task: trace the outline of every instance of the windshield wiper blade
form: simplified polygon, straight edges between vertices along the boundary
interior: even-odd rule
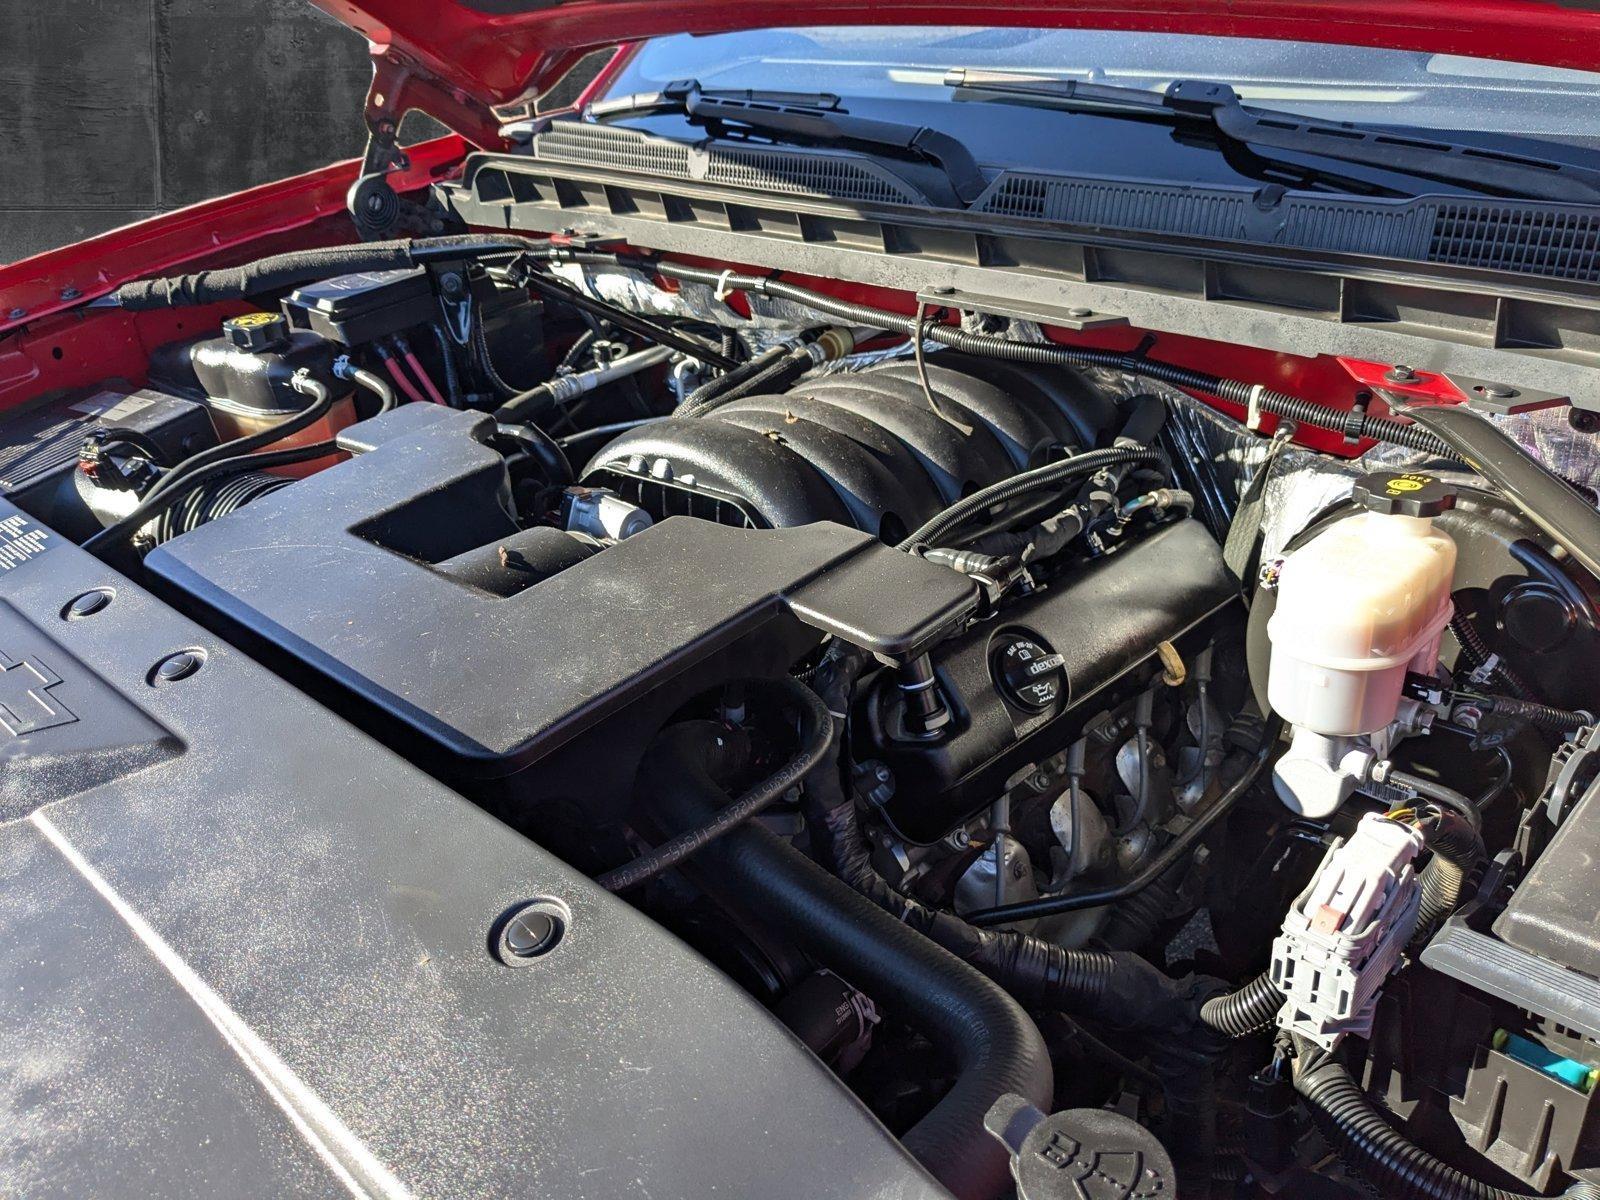
[[[1600,159],[1593,165],[1550,157],[1553,148],[1529,138],[1495,137],[1499,145],[1456,142],[1428,131],[1323,121],[1292,113],[1243,105],[1231,85],[1195,80],[1177,80],[1163,92],[1014,73],[957,68],[948,72],[943,82],[961,97],[1007,101],[1067,111],[1098,112],[1208,126],[1213,136],[1259,153],[1265,150],[1308,155],[1497,194],[1530,199],[1600,204]]]
[[[591,104],[585,111],[590,120],[602,121],[619,117],[664,114],[680,114],[691,124],[714,132],[754,133],[773,140],[812,145],[837,146],[903,155],[929,163],[943,172],[958,200],[969,206],[987,188],[987,181],[967,147],[955,137],[929,127],[850,115],[836,94],[705,90],[693,79],[676,81],[657,92],[641,93]]]

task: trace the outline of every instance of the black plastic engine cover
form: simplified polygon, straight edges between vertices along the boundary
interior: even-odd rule
[[[942,1190],[814,1057],[733,982],[633,908],[405,762],[59,535],[0,500],[0,526],[28,550],[0,562],[0,1112],[0,1194],[15,1197],[548,1197],[594,1200],[633,1195],[682,1200],[718,1195],[841,1200],[949,1200]],[[489,934],[501,914],[538,896],[565,906],[564,936],[549,952],[514,970],[491,954]],[[156,667],[182,651],[200,663],[176,679]],[[106,599],[98,610],[72,601],[93,591]]]
[[[452,778],[499,779],[519,771],[613,717],[581,780],[584,796],[627,795],[643,745],[686,699],[730,678],[781,674],[826,632],[884,655],[916,649],[976,607],[976,587],[963,576],[884,546],[866,534],[825,523],[800,529],[740,530],[689,518],[669,519],[513,595],[495,594],[444,568],[467,551],[514,537],[504,458],[487,443],[495,424],[486,416],[415,403],[348,428],[338,440],[354,457],[156,548],[145,564],[203,614],[258,650],[310,669],[360,702],[339,707],[419,761]]]
[[[882,679],[868,703],[867,744],[856,747],[860,757],[886,760],[896,776],[896,791],[883,810],[898,834],[912,842],[932,843],[1004,792],[1008,780],[1024,766],[1060,751],[1081,735],[1087,721],[1144,689],[1157,666],[1157,645],[1170,640],[1183,652],[1202,645],[1211,619],[1239,601],[1238,585],[1224,565],[1219,545],[1198,521],[1183,519],[1002,610],[995,619],[936,649],[933,656],[940,688],[953,709],[953,723],[943,738],[923,742],[904,736],[900,696],[891,679]],[[1003,697],[996,681],[995,652],[1007,640],[1021,636],[1063,656],[1066,685],[1054,701],[1038,712]]]

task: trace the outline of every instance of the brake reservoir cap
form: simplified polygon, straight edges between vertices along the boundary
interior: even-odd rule
[[[1353,490],[1353,498],[1368,510],[1379,514],[1424,518],[1435,517],[1455,506],[1457,493],[1454,487],[1434,476],[1418,472],[1401,472],[1381,471],[1366,474],[1357,481]]]

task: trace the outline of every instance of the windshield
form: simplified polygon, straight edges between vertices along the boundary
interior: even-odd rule
[[[1447,55],[1277,41],[1157,33],[972,27],[820,27],[764,30],[709,36],[680,35],[646,42],[608,91],[611,96],[653,90],[674,79],[697,78],[705,88],[828,91],[854,101],[946,101],[945,70],[959,66],[1022,72],[1160,91],[1177,78],[1231,83],[1245,102],[1324,119],[1466,132],[1517,134],[1600,148],[1600,74]]]

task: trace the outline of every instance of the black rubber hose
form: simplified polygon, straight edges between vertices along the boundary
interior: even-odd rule
[[[520,445],[538,465],[547,485],[554,487],[565,487],[575,482],[575,473],[562,447],[541,428],[533,423],[498,423],[496,433]]]
[[[542,242],[505,234],[485,235],[467,234],[433,238],[405,239],[309,249],[268,257],[235,267],[203,271],[185,275],[129,282],[110,294],[117,305],[130,311],[199,305],[246,298],[337,275],[410,268],[430,261],[478,257],[540,248]]]
[[[309,427],[327,415],[334,405],[335,397],[325,385],[307,374],[296,374],[291,381],[291,387],[310,398],[307,406],[264,430],[226,442],[199,452],[182,461],[161,477],[143,498],[141,505],[149,503],[168,492],[181,487],[190,476],[216,462],[237,458],[280,441]]]
[[[360,386],[373,393],[379,400],[377,413],[389,412],[396,407],[396,397],[393,390],[386,381],[376,374],[357,367],[351,367],[348,371],[348,378]]]
[[[833,739],[833,720],[826,706],[811,689],[790,678],[750,681],[744,686],[771,701],[791,704],[800,711],[800,747],[788,761],[710,819],[641,856],[599,877],[597,882],[609,891],[618,892],[632,888],[661,874],[767,808],[802,781],[826,754]]]
[[[984,1130],[983,1116],[1002,1095],[1016,1092],[1047,1111],[1053,1104],[1052,1070],[1044,1040],[1021,1006],[990,980],[885,913],[759,824],[746,824],[710,845],[684,865],[700,886],[733,909],[779,929],[819,964],[832,968],[931,1039],[956,1065],[956,1082],[932,1110],[902,1136],[903,1144],[943,1185],[963,1200],[987,1200],[1009,1190],[1009,1153]],[[669,727],[647,755],[639,775],[643,799],[673,828],[701,826],[714,818],[727,797],[716,778],[737,763],[742,739],[710,722]]]
[[[190,491],[211,480],[243,472],[261,471],[271,467],[288,465],[317,459],[336,452],[338,444],[331,440],[277,450],[264,451],[215,461],[188,476],[182,485],[153,498],[148,497],[131,513],[96,533],[82,544],[83,549],[98,554],[130,537],[149,522],[183,501]]]
[[[1346,414],[1277,391],[1146,358],[1141,353],[1082,349],[1046,343],[1025,343],[969,332],[944,324],[928,324],[923,332],[928,338],[970,354],[1018,362],[1065,367],[1102,367],[1169,384],[1184,390],[1209,394],[1248,408],[1252,401],[1264,412],[1301,423],[1342,430]],[[848,323],[881,328],[913,337],[918,335],[916,319],[850,302],[766,277],[729,274],[660,261],[651,265],[662,276],[788,299]],[[1433,455],[1456,457],[1443,440],[1423,429],[1388,418],[1362,417],[1353,431],[1361,437],[1392,443]]]
[[[1539,1193],[1506,1190],[1466,1175],[1423,1150],[1390,1125],[1342,1064],[1301,1041],[1302,1054],[1311,1061],[1295,1071],[1294,1086],[1311,1113],[1314,1122],[1350,1168],[1374,1186],[1386,1200],[1535,1200]],[[1588,1186],[1579,1184],[1567,1191],[1569,1197],[1592,1196]]]
[[[957,501],[930,519],[899,543],[898,548],[907,551],[923,545],[938,545],[965,522],[988,509],[1033,491],[1056,487],[1067,480],[1093,474],[1105,468],[1138,463],[1158,464],[1162,459],[1156,451],[1135,447],[1116,447],[1091,451],[1026,471],[979,490]]]

